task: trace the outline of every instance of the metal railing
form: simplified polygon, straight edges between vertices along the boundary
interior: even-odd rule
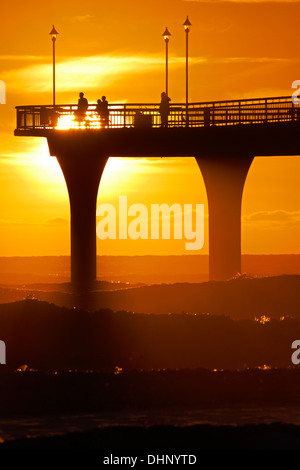
[[[159,109],[159,104],[129,104],[109,104],[109,121],[104,120],[98,115],[95,103],[89,106],[85,114],[79,114],[77,105],[43,106],[17,106],[17,130],[54,129],[60,130],[67,129],[137,128],[145,128],[149,127],[156,128],[161,127],[161,119]],[[186,127],[188,122],[189,127],[223,126],[241,124],[254,124],[300,120],[300,107],[292,102],[291,96],[283,97],[211,102],[189,103],[187,116],[186,105],[177,103],[170,105],[170,112],[168,120],[168,127]]]

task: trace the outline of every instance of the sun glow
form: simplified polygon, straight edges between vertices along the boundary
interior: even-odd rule
[[[73,114],[64,114],[59,117],[57,125],[55,128],[58,130],[79,129],[87,129],[91,128],[95,129],[99,129],[103,127],[97,114],[91,111],[88,111],[85,117],[80,120],[75,118],[77,117]]]
[[[133,73],[146,73],[155,72],[160,69],[164,63],[164,59],[161,55],[151,54],[145,55],[122,55],[118,56],[100,55],[84,57],[76,57],[71,59],[65,58],[57,62],[56,68],[59,79],[59,92],[78,92],[78,83],[86,90],[97,90],[99,83],[105,83],[106,87],[111,85],[121,78],[129,77]],[[5,82],[10,84],[10,89],[18,90],[21,82],[25,92],[43,93],[47,91],[51,91],[52,84],[48,77],[51,76],[51,65],[48,63],[34,63],[28,66],[4,71],[1,77]],[[185,62],[184,57],[171,57],[169,63],[175,68],[181,67]],[[190,63],[202,63],[205,59],[201,57],[191,57]],[[34,82],[31,77],[35,77]]]
[[[76,110],[63,111],[59,116],[55,128],[57,130],[82,129],[102,129],[110,127],[124,127],[124,115],[120,109],[116,109],[110,112],[109,118],[108,122],[102,122],[98,113],[93,109],[89,109],[84,115],[80,116],[76,116]],[[133,116],[127,116],[126,126],[133,126]]]
[[[45,139],[28,138],[26,147],[12,156],[11,163],[16,166],[25,177],[27,181],[31,181],[39,194],[47,193],[56,199],[65,198],[67,193],[66,187],[63,175],[57,159],[50,156],[48,145]]]

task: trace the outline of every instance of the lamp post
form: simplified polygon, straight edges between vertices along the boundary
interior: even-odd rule
[[[167,26],[163,34],[166,45],[166,88],[165,86],[167,97],[168,95],[168,47],[169,39],[171,35],[170,31],[169,33]]]
[[[189,20],[188,15],[183,25],[185,29],[186,37],[186,125],[188,128],[189,124],[188,105],[188,36],[190,29],[191,24]]]
[[[50,34],[52,38],[53,48],[53,107],[55,107],[55,44],[58,33],[53,24],[53,27],[50,33],[48,34]]]

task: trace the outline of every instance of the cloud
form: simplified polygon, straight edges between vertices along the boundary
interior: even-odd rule
[[[48,58],[45,56],[25,55],[0,55],[0,61],[10,61],[14,62],[19,61],[36,61],[45,60]]]
[[[220,63],[224,64],[237,63],[278,63],[283,63],[290,62],[293,60],[289,58],[275,57],[250,57],[244,56],[246,57],[234,57],[212,58],[208,60],[206,60],[210,63]]]
[[[59,217],[55,217],[57,218],[51,218],[46,220],[45,223],[46,225],[57,226],[64,226],[69,225],[69,220],[65,218]]]
[[[263,211],[252,213],[253,214],[243,216],[242,219],[243,223],[250,224],[254,224],[263,226],[266,225],[271,225],[282,226],[288,224],[296,225],[300,225],[300,211],[291,211],[278,210],[274,211]]]
[[[82,87],[86,89],[99,88],[99,84],[104,82],[108,85],[118,79],[124,79],[125,75],[134,73],[160,69],[165,60],[161,57],[157,56],[122,56],[98,55],[100,56],[82,57],[76,57],[58,62],[56,66],[56,74],[60,92],[65,91],[72,91]],[[52,87],[51,76],[52,68],[51,63],[34,65],[14,70],[7,70],[2,73],[2,77],[10,86],[10,90],[18,91],[22,82],[23,92],[41,92],[50,91]],[[184,59],[180,58],[169,62],[182,63]],[[31,77],[35,77],[34,82]]]
[[[87,14],[83,14],[85,15],[80,15],[72,17],[71,20],[79,22],[87,22],[93,18],[95,18],[95,15]]]
[[[76,97],[79,87],[86,90],[99,89],[99,83],[103,83],[107,86],[119,80],[124,80],[132,74],[150,72],[154,72],[161,69],[165,62],[165,59],[159,55],[130,55],[126,56],[96,55],[98,56],[68,58],[57,63],[56,70],[57,84],[58,82],[57,91],[62,92],[76,92]],[[8,83],[11,92],[20,90],[20,83],[22,83],[22,92],[44,93],[52,90],[52,83],[51,79],[52,69],[51,60],[49,63],[37,64],[33,64],[29,66],[4,71],[1,78]],[[290,59],[266,57],[199,57],[190,57],[190,65],[208,64],[265,63],[287,62]],[[185,57],[171,57],[169,63],[173,68],[182,66],[185,62]]]

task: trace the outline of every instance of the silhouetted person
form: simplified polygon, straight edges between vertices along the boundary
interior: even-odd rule
[[[106,100],[106,96],[102,96],[102,102],[99,98],[97,101],[97,105],[96,110],[100,117],[100,120],[104,127],[107,127],[109,124],[109,116],[108,101]]]
[[[102,103],[101,99],[99,99],[97,101],[96,110],[97,114],[100,116],[100,120],[102,116]]]
[[[80,92],[82,93],[79,93],[78,106],[76,113],[75,113],[78,120],[81,121],[85,119],[85,117],[88,107],[88,100],[84,97],[84,93]]]
[[[168,117],[170,113],[170,102],[171,100],[165,92],[162,92],[161,95],[161,102],[159,107],[159,111],[161,116],[161,126],[164,127],[168,127]]]

